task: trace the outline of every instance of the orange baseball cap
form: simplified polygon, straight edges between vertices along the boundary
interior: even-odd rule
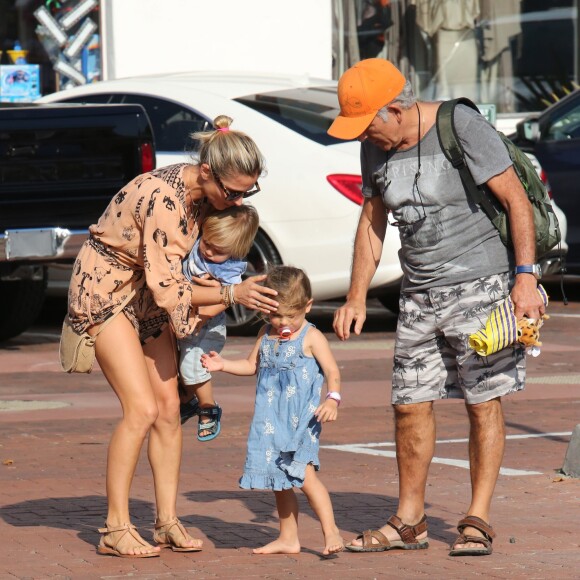
[[[328,130],[329,135],[342,139],[349,140],[357,138],[365,131],[381,108],[399,95],[405,85],[406,79],[398,69],[388,60],[378,58],[364,59],[348,69],[341,77],[338,84],[338,95],[341,111]]]

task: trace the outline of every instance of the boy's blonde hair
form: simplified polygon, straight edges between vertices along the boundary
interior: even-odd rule
[[[298,268],[290,266],[275,266],[268,271],[264,285],[277,291],[279,293],[274,299],[289,310],[300,310],[306,307],[308,303],[312,298],[312,294],[311,285],[308,277],[304,271]]]
[[[206,163],[215,174],[221,178],[233,177],[238,175],[251,176],[261,176],[265,170],[265,161],[260,151],[255,143],[249,136],[242,132],[230,129],[233,119],[225,115],[220,115],[214,119],[213,124],[215,130],[195,133],[191,135],[192,139],[199,141],[198,158],[200,164]]]
[[[257,210],[252,205],[242,205],[240,206],[233,206],[220,211],[210,211],[204,219],[201,230],[201,236],[204,241],[229,254],[233,259],[242,259],[247,256],[257,233],[259,225],[259,218]]]

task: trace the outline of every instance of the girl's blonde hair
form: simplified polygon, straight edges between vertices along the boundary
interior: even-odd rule
[[[304,271],[298,268],[290,266],[275,266],[268,271],[264,285],[277,291],[278,295],[274,299],[289,310],[299,310],[304,309],[312,298],[312,294],[311,285],[308,277]]]
[[[206,242],[229,254],[235,259],[243,259],[248,255],[259,226],[259,218],[257,210],[252,205],[244,205],[240,206],[233,206],[220,211],[213,210],[208,213],[203,222],[201,235]]]
[[[213,120],[214,131],[197,132],[191,135],[193,139],[199,141],[198,155],[200,164],[206,163],[218,177],[234,177],[238,175],[251,176],[261,176],[265,170],[265,161],[260,151],[255,143],[249,136],[242,132],[230,129],[233,119],[225,115],[220,115]]]

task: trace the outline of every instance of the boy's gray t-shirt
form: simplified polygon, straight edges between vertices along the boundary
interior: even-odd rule
[[[484,212],[468,197],[458,173],[446,158],[439,143],[436,127],[434,125],[420,141],[420,175],[414,187],[418,164],[418,144],[404,151],[384,152],[366,140],[361,147],[361,160],[364,197],[381,196],[392,217],[389,221],[398,222],[401,245],[399,256],[404,275],[402,291],[412,291],[459,283],[494,274],[507,272],[513,259],[500,239],[498,232]],[[504,172],[512,163],[506,148],[494,129],[483,117],[464,105],[457,105],[454,119],[457,133],[465,151],[466,161],[476,183],[481,184]]]

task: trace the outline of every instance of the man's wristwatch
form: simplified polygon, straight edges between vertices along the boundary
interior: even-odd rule
[[[515,275],[525,273],[532,274],[537,280],[541,279],[542,274],[540,265],[536,263],[536,264],[519,265],[515,267]]]

